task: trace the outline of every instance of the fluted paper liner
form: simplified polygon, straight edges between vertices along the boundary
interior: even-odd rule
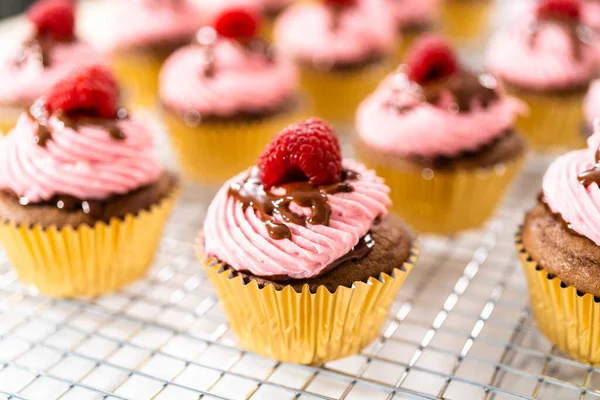
[[[292,110],[252,122],[238,123],[200,123],[196,126],[190,126],[178,114],[164,109],[163,118],[169,129],[169,135],[173,144],[179,163],[185,174],[191,179],[208,183],[220,183],[253,165],[266,146],[279,131],[288,125],[299,121],[307,116],[307,110],[300,106]]]
[[[324,287],[319,287],[316,293],[311,293],[306,284],[300,294],[289,286],[277,291],[271,284],[260,288],[256,282],[245,283],[242,277],[232,275],[230,270],[221,270],[223,265],[214,259],[201,254],[200,258],[207,274],[217,292],[230,324],[244,348],[269,358],[281,361],[303,364],[318,364],[356,354],[376,338],[382,327],[389,309],[397,293],[416,262],[419,251],[415,242],[409,258],[401,267],[394,269],[392,276],[382,273],[378,278],[370,277],[367,282],[355,282],[351,288],[339,287],[333,294]]]
[[[402,217],[413,229],[420,233],[451,234],[480,227],[490,218],[501,201],[504,194],[523,166],[525,157],[489,168],[469,169],[458,169],[454,171],[437,171],[433,169],[413,170],[406,169],[402,170],[378,162],[364,153],[359,144],[356,150],[361,161],[370,168],[375,169],[378,176],[384,178],[387,185],[391,188],[392,210]]]
[[[485,38],[485,34],[489,27],[490,12],[492,5],[492,0],[445,0],[441,6],[441,29],[444,35],[450,38],[453,43],[457,45],[467,45]]]
[[[154,54],[150,51],[137,51],[124,52],[113,54],[110,59],[110,65],[117,78],[122,89],[122,93],[125,103],[130,107],[140,109],[151,108],[157,105],[158,95],[159,76],[162,65],[166,58],[166,55]]]
[[[575,287],[567,286],[559,279],[550,275],[533,260],[524,247],[522,241],[521,230],[516,234],[516,247],[525,272],[528,283],[531,309],[540,331],[558,348],[579,361],[596,365],[600,364],[600,304],[593,295],[579,292]]]
[[[586,146],[586,139],[581,133],[581,124],[584,120],[583,103],[585,93],[584,89],[579,93],[550,95],[541,93],[537,94],[513,88],[507,85],[507,93],[519,98],[529,105],[529,114],[518,116],[516,125],[530,143],[532,147],[541,150],[548,150],[564,148],[578,149]]]
[[[75,228],[69,226],[59,229],[52,227],[45,229],[38,225],[30,227],[9,222],[0,225],[0,240],[21,282],[27,286],[35,286],[39,292],[46,295],[59,297],[92,296],[116,290],[142,276],[150,266],[160,239],[164,223],[171,210],[176,196],[175,192],[147,210],[143,210],[135,215],[129,213],[123,219],[113,218],[110,223],[98,222],[93,226],[85,224]]]
[[[300,74],[302,87],[310,97],[312,101],[314,114],[333,123],[353,123],[357,107],[367,96],[375,90],[383,78],[394,69],[392,60],[386,60],[379,63],[348,71],[340,71],[318,70],[311,66],[300,66]]]

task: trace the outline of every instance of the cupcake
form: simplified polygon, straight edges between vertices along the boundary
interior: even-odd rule
[[[350,123],[360,101],[374,88],[391,66],[390,59],[395,46],[395,35],[394,24],[385,8],[370,0],[325,0],[314,3],[297,3],[286,9],[276,22],[274,36],[276,46],[282,53],[295,61],[299,66],[302,86],[310,96],[313,103],[315,113],[335,123]]]
[[[198,34],[197,42],[180,49],[167,60],[160,74],[160,96],[165,120],[182,168],[188,176],[196,180],[221,183],[230,176],[251,164],[276,132],[304,113],[304,109],[297,85],[296,71],[292,63],[277,56],[268,45],[256,35],[259,29],[258,20],[253,14],[241,9],[231,9],[218,16],[213,28],[203,28]]]
[[[306,364],[317,364],[355,354],[377,337],[393,299],[416,261],[418,251],[415,239],[398,218],[387,213],[390,205],[389,189],[374,172],[355,162],[342,159],[338,140],[331,128],[320,119],[310,119],[290,126],[280,132],[259,158],[257,164],[226,182],[210,204],[198,244],[200,260],[216,290],[232,328],[246,349],[276,360]]]
[[[165,59],[178,48],[191,42],[196,32],[204,23],[199,11],[191,0],[119,0],[108,3],[101,10],[100,16],[95,15],[92,17],[103,24],[90,33],[90,37],[94,39],[94,43],[108,55],[113,69],[123,89],[123,95],[127,104],[140,108],[147,108],[155,106],[157,101],[158,77],[161,66]]]
[[[517,237],[517,248],[527,277],[532,311],[539,328],[553,344],[579,361],[592,364],[600,364],[600,343],[598,336],[600,313],[600,282],[598,272],[598,261],[600,257],[600,222],[599,218],[600,180],[600,130],[597,126],[595,133],[588,140],[588,148],[569,152],[558,158],[551,164],[543,178],[542,191],[534,208],[526,214],[524,223]]]
[[[496,35],[490,44],[487,55],[487,63],[490,69],[502,82],[508,92],[519,97],[528,103],[530,108],[530,113],[518,119],[517,125],[535,147],[544,149],[568,146],[578,146],[584,144],[580,132],[580,125],[583,118],[582,103],[591,81],[596,77],[599,65],[597,55],[590,41],[590,30],[581,24],[579,3],[573,0],[544,0],[538,4],[533,21],[530,17],[517,23],[511,28]]]
[[[475,44],[480,39],[484,38],[489,28],[490,17],[492,4],[492,0],[442,0],[441,15],[441,31],[455,43],[461,45],[468,45]]]
[[[392,190],[393,210],[418,232],[447,234],[478,227],[490,217],[508,186],[521,168],[526,148],[524,141],[514,130],[515,118],[525,107],[520,101],[504,94],[490,74],[478,74],[461,67],[452,49],[444,39],[435,35],[427,35],[420,38],[412,48],[405,65],[385,80],[375,92],[365,99],[358,109],[356,120],[356,149],[359,159],[385,179]]]
[[[9,55],[0,61],[0,74],[2,81],[0,88],[0,134],[7,133],[15,124],[21,113],[38,98],[46,93],[56,83],[70,74],[76,69],[84,65],[95,64],[103,62],[103,56],[89,45],[77,39],[74,33],[75,19],[75,5],[69,0],[45,0],[37,3],[29,10],[27,17],[31,30],[26,41],[18,44],[17,49],[8,53]]]
[[[598,32],[600,31],[600,3],[596,0],[582,0],[582,18],[585,24],[591,28]]]
[[[160,237],[163,224],[172,206],[177,186],[176,178],[162,169],[153,154],[152,135],[147,127],[118,107],[118,89],[114,77],[105,67],[89,66],[77,71],[53,87],[48,94],[20,116],[15,128],[0,143],[0,240],[22,283],[50,296],[91,296],[115,290],[143,275],[151,263]]]

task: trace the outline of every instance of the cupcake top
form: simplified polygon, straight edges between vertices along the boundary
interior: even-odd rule
[[[150,46],[154,47],[179,45],[189,41],[197,30],[202,24],[202,16],[191,0],[129,0],[125,1],[119,0],[106,5],[101,16],[102,24],[100,35],[94,34],[94,44],[105,51],[118,51],[124,49],[131,49]]]
[[[293,0],[198,0],[199,7],[202,13],[210,19],[213,19],[220,14],[225,11],[232,8],[242,8],[267,15],[267,16],[276,14],[292,3]]]
[[[395,32],[393,20],[381,4],[366,0],[325,0],[320,2],[295,4],[285,10],[277,20],[274,31],[276,45],[279,51],[297,61],[314,65],[321,68],[335,66],[349,66],[381,59],[388,55],[394,46]]]
[[[543,179],[543,193],[542,200],[552,212],[560,216],[571,231],[588,238],[597,245],[600,245],[600,130],[600,126],[596,125],[595,132],[588,140],[588,148],[569,152],[558,158],[550,165]]]
[[[182,48],[176,52],[165,62],[160,75],[160,97],[166,107],[181,112],[191,112],[197,117],[228,117],[242,114],[259,115],[275,111],[279,109],[297,94],[297,76],[293,64],[276,56],[267,44],[256,37],[258,30],[258,20],[250,13],[241,9],[234,9],[225,12],[218,17],[213,28],[202,28],[197,36],[197,43]]]
[[[27,113],[22,114],[16,126],[0,144],[0,190],[14,194],[22,205],[42,203],[59,200],[65,205],[68,199],[77,199],[80,207],[89,208],[87,201],[103,200],[115,195],[126,194],[156,181],[162,173],[160,165],[153,153],[153,142],[151,132],[140,122],[128,116],[124,110],[117,107],[118,89],[111,72],[101,66],[90,66],[79,70],[55,86],[47,97],[36,102]]]
[[[505,95],[498,87],[494,78],[488,74],[476,74],[461,68],[453,50],[443,38],[435,35],[424,35],[416,42],[407,59],[407,64],[400,67],[398,71],[385,79],[377,90],[362,102],[357,111],[356,128],[360,139],[366,144],[383,152],[403,156],[436,157],[440,156],[451,157],[480,148],[512,129],[516,115],[524,110],[524,105],[518,100]]]
[[[584,113],[586,121],[589,127],[592,127],[595,119],[598,117],[598,110],[600,110],[600,80],[594,80],[591,85],[584,101]]]
[[[79,41],[74,34],[75,20],[75,12],[73,3],[69,0],[45,0],[35,4],[28,12],[28,19],[31,25],[31,33],[29,39],[20,44],[16,52],[11,53],[8,58],[0,61],[0,75],[3,79],[0,88],[0,103],[12,106],[28,106],[45,93],[56,83],[70,74],[75,69],[84,65],[96,64],[104,62],[102,55],[87,44]]]
[[[574,0],[542,0],[536,10],[534,17],[528,17],[520,21],[508,30],[500,32],[492,39],[487,52],[487,63],[490,70],[500,78],[508,83],[524,88],[538,90],[559,90],[584,88],[597,75],[598,63],[596,52],[591,43],[591,30],[582,24],[580,6],[579,2]]]
[[[379,1],[383,1],[395,20],[399,28],[407,30],[422,28],[435,22],[439,15],[440,4],[441,0],[376,0]]]
[[[390,205],[389,189],[375,173],[352,161],[342,159],[339,143],[332,129],[323,120],[311,119],[285,128],[265,150],[256,166],[231,179],[219,191],[209,207],[204,226],[204,252],[234,269],[274,280],[305,279],[314,278],[332,270],[341,262],[364,257],[374,245],[368,234],[375,222],[385,216]]]

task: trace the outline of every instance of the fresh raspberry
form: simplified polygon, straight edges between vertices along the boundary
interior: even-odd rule
[[[580,21],[581,12],[581,4],[579,0],[541,0],[538,4],[536,10],[537,19],[554,18],[572,20]]]
[[[256,36],[259,26],[259,21],[257,16],[247,10],[240,8],[235,8],[222,12],[217,18],[214,25],[214,28],[219,35],[226,38],[237,40],[243,42],[248,42]]]
[[[407,72],[409,79],[422,85],[437,81],[451,76],[458,72],[459,68],[458,62],[454,51],[448,42],[441,36],[433,34],[429,34],[420,37],[414,45],[407,57]]]
[[[267,190],[273,186],[296,181],[308,181],[315,185],[321,185],[332,184],[340,181],[342,172],[342,159],[339,141],[333,129],[324,121],[318,118],[313,118],[291,125],[281,131],[265,149],[258,161],[263,185]]]
[[[349,7],[356,6],[358,2],[358,0],[323,0],[325,4],[330,6],[337,7]]]
[[[41,0],[29,9],[28,14],[28,18],[36,27],[38,34],[51,36],[57,39],[65,40],[73,38],[74,34],[75,18],[75,8],[74,3],[70,0]]]
[[[88,66],[79,70],[65,79],[57,83],[51,90],[46,100],[46,106],[49,112],[60,110],[68,114],[82,115],[105,118],[113,118],[117,115],[119,96],[119,89],[112,72],[103,66]]]

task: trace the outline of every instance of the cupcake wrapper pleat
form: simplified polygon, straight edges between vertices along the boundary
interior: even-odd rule
[[[222,270],[222,265],[210,258],[200,255],[207,274],[217,292],[231,326],[244,348],[275,360],[304,364],[318,364],[355,354],[376,338],[384,323],[389,309],[397,293],[416,262],[419,253],[418,244],[415,244],[407,261],[390,275],[382,274],[377,278],[369,278],[367,282],[355,282],[352,288],[339,287],[333,294],[321,286],[316,293],[310,293],[307,284],[299,294],[289,286],[277,291],[271,284],[261,288],[253,281],[247,283],[239,276],[233,276],[229,270]]]
[[[477,0],[473,1],[461,0],[445,0],[442,5],[441,29],[445,36],[449,37],[455,44],[460,45],[470,44],[476,40],[484,38],[484,34],[489,28],[490,11],[492,4],[492,0]]]
[[[29,227],[7,222],[0,225],[0,240],[14,269],[22,283],[27,286],[33,286],[42,294],[59,297],[92,296],[116,290],[142,276],[150,266],[159,242],[163,226],[171,210],[176,197],[175,192],[159,203],[135,215],[129,214],[122,219],[113,218],[110,223],[98,222],[94,226],[82,225],[76,228],[66,227],[59,229],[52,227],[44,229],[40,226]]]
[[[270,141],[281,129],[306,117],[306,109],[299,107],[289,112],[283,112],[275,116],[257,121],[244,123],[201,123],[195,127],[190,126],[178,115],[170,111],[164,111],[164,120],[169,130],[169,134],[180,165],[186,175],[193,180],[211,183],[219,183],[256,164],[256,160]]]
[[[314,114],[332,123],[353,123],[357,107],[369,94],[375,90],[381,81],[394,67],[391,60],[350,71],[332,71],[326,70],[322,71],[310,66],[300,66],[300,75],[303,88],[311,98]]]
[[[492,168],[472,169],[460,169],[450,172],[426,171],[433,174],[432,178],[419,170],[398,170],[393,167],[380,164],[375,160],[361,152],[361,146],[357,146],[358,157],[370,168],[375,169],[380,177],[384,178],[387,185],[391,188],[392,210],[398,214],[416,231],[422,233],[450,234],[479,227],[490,218],[501,201],[505,192],[521,169],[524,161],[524,157]]]
[[[525,272],[529,289],[531,310],[541,332],[558,348],[581,362],[600,365],[600,303],[596,301],[593,295],[578,292],[575,287],[567,287],[560,279],[551,276],[534,261],[524,247],[522,242],[521,231],[516,234],[516,247]]]
[[[533,148],[541,149],[572,148],[586,147],[586,138],[581,133],[581,124],[584,119],[583,108],[583,102],[585,91],[576,94],[554,95],[534,94],[512,89],[508,87],[506,92],[523,100],[529,107],[529,114],[517,117],[517,126],[529,142]]]

